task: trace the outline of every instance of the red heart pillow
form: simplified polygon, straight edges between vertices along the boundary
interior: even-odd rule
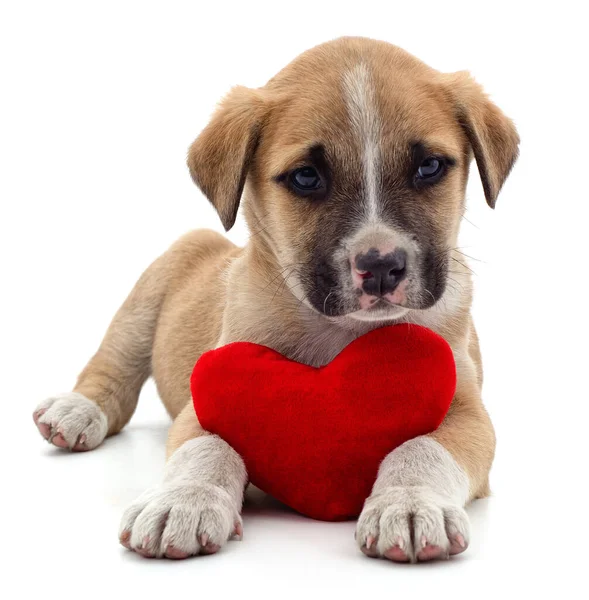
[[[377,329],[353,341],[330,363],[320,368],[310,367],[293,361],[269,348],[248,342],[237,342],[203,354],[196,364],[191,379],[191,389],[198,418],[203,428],[222,437],[243,457],[252,483],[302,514],[321,520],[341,520],[356,517],[370,493],[380,463],[389,452],[409,439],[431,432],[441,424],[455,392],[456,374],[452,351],[444,339],[428,329],[413,325],[402,324]]]

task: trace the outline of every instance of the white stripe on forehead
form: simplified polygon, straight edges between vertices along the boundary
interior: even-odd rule
[[[378,217],[378,194],[380,179],[379,173],[380,153],[379,143],[381,126],[376,103],[374,87],[367,64],[360,63],[343,75],[343,83],[349,115],[354,133],[361,141],[363,167],[366,214],[367,222],[376,222]]]

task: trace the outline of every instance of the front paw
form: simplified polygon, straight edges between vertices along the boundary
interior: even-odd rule
[[[229,494],[223,488],[210,484],[174,484],[168,483],[148,491],[141,495],[124,513],[120,528],[120,541],[127,548],[149,558],[160,557],[180,559],[199,554],[211,554],[217,552],[231,536],[241,536],[242,531],[241,518],[237,509]]]
[[[383,557],[398,562],[414,562],[445,558],[462,552],[467,548],[469,539],[469,523],[467,514],[462,507],[427,487],[390,487],[367,499],[357,525],[356,540],[361,550],[367,555],[373,557]]]
[[[49,442],[57,447],[71,450],[75,452],[80,451],[92,450],[101,444],[107,433],[108,427],[107,418],[103,411],[96,403],[77,392],[68,392],[47,399],[37,407],[33,415],[33,419],[42,436]]]

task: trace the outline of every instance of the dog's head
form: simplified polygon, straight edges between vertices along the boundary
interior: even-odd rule
[[[188,163],[193,178],[217,210],[227,231],[233,226],[242,195],[246,218],[252,233],[252,241],[272,255],[293,294],[319,312],[332,317],[347,315],[367,321],[397,318],[408,310],[432,307],[445,291],[450,251],[455,247],[465,200],[465,189],[472,155],[476,160],[488,204],[493,207],[500,189],[517,156],[519,138],[511,121],[493,104],[467,73],[441,74],[393,45],[361,38],[343,38],[306,51],[260,89],[234,88],[190,149]]]

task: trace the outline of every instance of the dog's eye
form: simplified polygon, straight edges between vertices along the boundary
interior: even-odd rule
[[[445,164],[443,160],[435,157],[429,157],[424,159],[418,168],[417,173],[417,179],[424,182],[433,183],[440,179],[444,171]]]
[[[322,184],[321,179],[315,168],[308,166],[294,170],[290,175],[290,181],[295,190],[298,190],[302,192],[308,192],[316,190],[320,188]]]

